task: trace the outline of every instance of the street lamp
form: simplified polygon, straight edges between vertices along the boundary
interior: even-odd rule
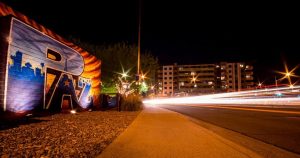
[[[154,86],[151,86],[151,90],[154,90]]]
[[[128,74],[126,72],[123,72],[121,75],[123,79],[124,77],[126,81],[126,77],[128,77]]]
[[[192,78],[192,80],[195,84],[196,79],[197,78]]]
[[[296,75],[295,76],[294,71],[300,66],[298,65],[291,70],[289,71],[288,67],[286,63],[284,63],[285,72],[277,72],[279,73],[285,76],[283,76],[283,77],[279,79],[279,81],[284,79],[287,78],[289,82],[289,85],[292,85],[291,77],[300,77]]]
[[[123,78],[126,80],[127,77],[129,77],[128,73],[129,73],[131,69],[125,71],[122,65],[121,64],[122,72],[117,72],[117,74],[122,75],[118,77]]]
[[[258,83],[256,89],[258,88],[261,89],[263,85],[263,82],[258,81]]]

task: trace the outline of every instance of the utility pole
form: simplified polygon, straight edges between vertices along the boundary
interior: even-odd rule
[[[138,25],[138,53],[137,68],[137,74],[136,78],[137,76],[136,80],[139,81],[140,79],[140,75],[139,77],[140,73],[140,46],[141,48],[140,44],[141,45],[140,41],[141,39],[140,40],[141,36],[141,0],[139,0],[139,10]]]

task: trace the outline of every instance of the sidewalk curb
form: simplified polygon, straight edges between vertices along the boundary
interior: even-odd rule
[[[263,157],[280,158],[284,157],[295,158],[300,158],[300,155],[280,148],[271,144],[266,143],[260,140],[256,139],[235,131],[221,127],[215,125],[204,121],[200,120],[187,116],[186,116],[189,120],[202,127],[208,130],[219,139],[228,143],[228,145],[232,146],[233,147],[242,147],[242,150],[249,154],[250,155],[254,154],[259,155]]]

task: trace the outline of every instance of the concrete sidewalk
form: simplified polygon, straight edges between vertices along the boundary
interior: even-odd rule
[[[179,158],[185,157],[192,158],[190,157],[221,158],[228,157],[232,158],[237,157],[237,158],[250,157],[260,157],[259,155],[241,146],[223,138],[204,128],[192,122],[184,116],[174,112],[156,107],[148,107],[143,110],[132,124],[104,150],[102,154],[97,157],[103,158],[141,158],[147,157],[151,158],[160,157],[181,157]]]

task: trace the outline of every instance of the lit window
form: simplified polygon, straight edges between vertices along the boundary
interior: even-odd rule
[[[210,81],[209,80],[208,85],[212,85],[213,83],[214,82]]]

